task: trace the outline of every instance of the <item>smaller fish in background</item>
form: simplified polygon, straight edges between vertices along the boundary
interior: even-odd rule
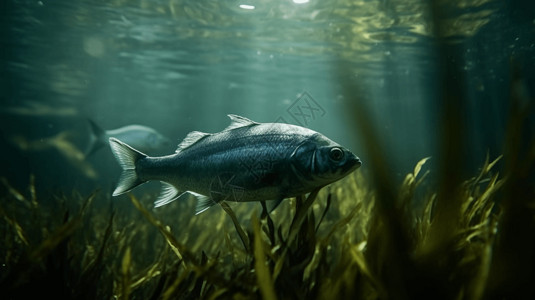
[[[42,117],[52,116],[61,117],[70,117],[75,116],[79,113],[75,108],[66,106],[53,106],[37,102],[38,101],[26,101],[20,106],[15,106],[7,107],[0,109],[0,113],[10,114],[23,116]]]
[[[107,144],[110,137],[113,137],[125,142],[143,152],[150,153],[164,148],[171,145],[171,141],[153,128],[141,125],[130,125],[110,130],[104,130],[94,122],[92,120],[88,119],[90,130],[89,144],[84,156],[88,157]]]
[[[72,132],[64,131],[54,136],[35,140],[29,140],[23,136],[17,135],[11,137],[11,142],[21,150],[24,151],[29,151],[36,152],[45,151],[50,149],[54,149],[60,153],[65,158],[68,163],[77,169],[88,178],[95,179],[99,176],[97,173],[89,163],[85,161],[85,156],[75,145],[68,140],[69,137],[73,135]]]

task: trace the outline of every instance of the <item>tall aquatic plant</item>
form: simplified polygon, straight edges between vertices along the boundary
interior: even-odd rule
[[[242,204],[234,206],[224,203],[209,215],[193,216],[193,204],[172,204],[164,210],[151,210],[147,204],[154,195],[130,196],[131,205],[119,204],[100,192],[84,197],[76,193],[43,199],[35,188],[33,176],[27,191],[18,191],[4,177],[0,205],[1,257],[0,290],[3,298],[28,298],[36,292],[57,298],[182,299],[411,299],[532,299],[534,295],[535,211],[535,144],[533,136],[533,100],[526,93],[525,83],[518,71],[512,70],[510,103],[511,109],[503,156],[485,159],[481,168],[472,178],[466,178],[450,161],[462,161],[463,142],[457,133],[462,132],[463,79],[448,58],[460,56],[441,39],[444,29],[442,13],[435,0],[431,6],[442,74],[441,79],[442,152],[430,159],[438,161],[439,170],[433,174],[426,170],[429,158],[422,159],[400,184],[395,182],[377,130],[366,112],[364,92],[342,61],[337,67],[339,81],[350,100],[349,110],[355,131],[359,131],[368,154],[364,157],[370,173],[359,171],[330,187],[283,203],[274,213],[268,214],[265,204],[253,206]],[[439,177],[437,185],[430,185],[428,178]],[[94,205],[98,201],[107,205]]]
[[[1,279],[2,290],[12,297],[43,285],[34,281],[44,278],[61,278],[63,287],[49,292],[54,295],[73,298],[116,297],[121,299],[158,298],[168,299],[185,298],[223,299],[227,298],[298,299],[324,299],[328,297],[353,297],[359,299],[412,299],[421,297],[481,299],[495,287],[490,284],[495,278],[491,270],[496,267],[496,253],[501,231],[500,222],[506,208],[502,205],[508,180],[500,176],[495,168],[501,157],[491,160],[487,157],[478,174],[472,178],[462,181],[458,187],[459,198],[458,218],[451,233],[438,242],[445,246],[437,250],[434,229],[443,219],[437,217],[437,194],[427,183],[426,158],[421,160],[399,185],[382,192],[359,171],[329,188],[290,201],[269,215],[265,204],[250,211],[250,206],[223,204],[218,217],[205,218],[193,217],[190,210],[174,211],[172,223],[164,216],[144,208],[150,199],[140,200],[130,194],[131,201],[138,212],[121,210],[120,217],[111,207],[97,206],[89,209],[97,196],[56,198],[59,204],[65,201],[76,202],[77,212],[55,211],[64,217],[62,222],[52,224],[49,220],[58,220],[55,214],[40,204],[34,187],[29,189],[29,198],[9,185],[6,179],[2,181],[8,192],[3,198],[2,209],[6,271]],[[185,232],[201,226],[200,244],[189,245],[177,237],[177,232],[170,229],[176,222]],[[32,213],[36,218],[27,219],[22,216]]]

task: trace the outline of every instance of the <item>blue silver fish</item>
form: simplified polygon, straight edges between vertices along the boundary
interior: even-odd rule
[[[159,157],[150,157],[116,138],[109,138],[111,149],[123,170],[113,196],[122,194],[147,181],[158,180],[162,182],[163,190],[155,202],[156,208],[169,203],[188,193],[197,197],[196,215],[222,201],[234,201],[238,202],[274,200],[273,210],[284,198],[302,195],[341,179],[360,166],[362,162],[353,153],[319,133],[303,127],[281,123],[258,123],[237,115],[229,115],[232,123],[221,132],[211,134],[196,131],[189,133],[179,145],[175,154]]]
[[[86,152],[86,157],[91,155],[107,144],[110,137],[116,138],[143,152],[152,152],[163,149],[165,147],[171,145],[171,141],[153,128],[141,125],[130,125],[110,130],[104,130],[91,120],[88,120],[90,127],[90,136],[88,148]]]

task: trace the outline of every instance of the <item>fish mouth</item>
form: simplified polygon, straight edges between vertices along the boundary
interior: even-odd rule
[[[358,168],[362,165],[362,161],[356,156],[355,157],[354,155],[349,158],[348,159],[344,167],[343,166],[343,171],[344,173],[352,171]]]

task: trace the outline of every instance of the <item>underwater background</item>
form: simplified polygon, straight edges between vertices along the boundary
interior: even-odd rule
[[[323,299],[327,296],[354,297],[361,299],[532,299],[535,295],[535,107],[535,2],[486,0],[424,1],[420,0],[238,1],[123,0],[111,1],[4,1],[0,5],[0,144],[1,286],[6,299],[19,299],[35,288],[63,298],[206,299]],[[193,198],[153,210],[160,185],[150,183],[128,195],[110,198],[121,170],[107,145],[87,157],[91,136],[90,120],[106,131],[133,124],[149,125],[173,142],[149,154],[173,154],[178,144],[190,131],[217,132],[229,125],[227,114],[237,114],[259,122],[282,122],[312,128],[348,148],[364,161],[360,170],[316,194],[290,199],[268,217],[258,203],[233,204],[195,216]]]

